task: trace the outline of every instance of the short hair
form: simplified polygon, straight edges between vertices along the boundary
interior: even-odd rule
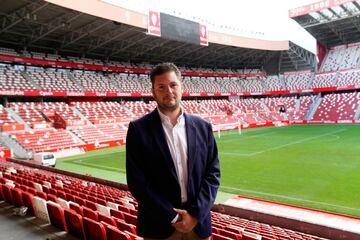
[[[155,78],[156,76],[161,75],[165,73],[172,72],[172,71],[175,73],[179,80],[181,80],[181,73],[177,66],[173,63],[162,63],[157,65],[156,65],[154,69],[152,71],[150,75],[150,79],[151,79],[152,86],[154,86]]]

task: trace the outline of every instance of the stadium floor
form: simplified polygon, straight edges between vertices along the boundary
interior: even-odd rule
[[[360,125],[353,125],[337,124],[335,125],[294,125],[283,127],[273,127],[250,129],[244,129],[240,136],[238,131],[223,132],[219,139],[216,132],[222,173],[220,193],[216,202],[220,203],[236,195],[248,196],[306,207],[334,212],[360,217],[360,189]],[[78,156],[58,160],[57,167],[61,169],[90,175],[115,181],[126,183],[125,170],[125,147],[116,147],[91,152]]]

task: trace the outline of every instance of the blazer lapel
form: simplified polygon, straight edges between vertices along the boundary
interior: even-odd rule
[[[194,166],[196,159],[195,160],[195,155],[197,148],[197,140],[196,142],[197,136],[196,138],[197,133],[193,123],[191,117],[185,113],[184,113],[186,129],[187,138],[188,150],[188,174],[189,178],[190,178],[192,170]]]
[[[157,109],[156,109],[151,113],[153,117],[153,123],[151,128],[152,130],[155,141],[165,159],[166,162],[172,174],[176,179],[178,182],[178,179],[176,171],[172,157],[166,140],[164,130],[162,126],[161,120]]]

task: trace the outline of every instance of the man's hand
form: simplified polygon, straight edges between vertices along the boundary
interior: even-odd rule
[[[179,215],[179,219],[176,223],[172,224],[175,229],[180,232],[184,233],[191,232],[198,222],[198,220],[192,216],[185,210],[179,209],[175,209],[174,207],[174,211],[176,211]]]

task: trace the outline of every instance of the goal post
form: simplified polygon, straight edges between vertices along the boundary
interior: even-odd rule
[[[235,130],[236,131],[237,129],[237,134],[240,135],[242,134],[242,126],[240,122],[236,122],[238,123],[219,124],[212,124],[212,126],[214,134],[216,134],[218,139],[220,139],[222,135],[222,132],[225,132],[233,130],[233,131]]]

